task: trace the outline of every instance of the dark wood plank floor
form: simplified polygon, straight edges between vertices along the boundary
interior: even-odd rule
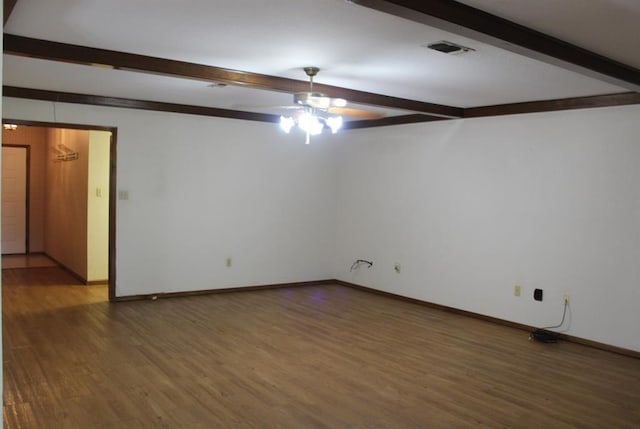
[[[106,288],[75,285],[73,279],[57,268],[3,270],[4,410],[5,428],[370,428],[640,428],[640,360],[569,343],[546,345],[528,341],[525,332],[337,285],[221,294],[217,295],[112,304],[106,302]]]

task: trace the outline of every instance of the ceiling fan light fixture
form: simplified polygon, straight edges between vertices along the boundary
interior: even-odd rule
[[[288,134],[295,126],[306,134],[306,144],[310,144],[310,136],[320,135],[325,128],[331,129],[332,134],[336,134],[342,127],[344,122],[342,116],[340,116],[341,111],[355,109],[344,109],[347,104],[347,100],[340,98],[332,98],[320,92],[315,92],[313,88],[313,77],[317,75],[319,68],[315,67],[305,67],[304,70],[309,78],[309,90],[295,93],[293,93],[295,109],[299,110],[299,114],[292,116],[280,116],[280,128]]]
[[[310,135],[317,135],[321,133],[324,125],[318,117],[308,112],[304,112],[300,117],[298,121],[298,127]]]
[[[291,130],[294,126],[295,124],[295,120],[291,117],[280,116],[280,127],[285,133],[289,134]]]
[[[333,134],[337,133],[338,130],[342,127],[343,123],[343,118],[340,116],[333,116],[326,119],[326,123],[327,125],[331,130]]]
[[[344,122],[342,116],[330,116],[326,117],[317,115],[310,111],[306,111],[296,118],[287,116],[280,116],[279,127],[288,135],[295,126],[310,136],[320,135],[325,127],[329,128],[333,134],[337,133],[342,127]]]

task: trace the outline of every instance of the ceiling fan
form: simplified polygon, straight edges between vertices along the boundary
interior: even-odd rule
[[[285,106],[272,106],[276,108],[296,111],[291,115],[280,117],[280,126],[287,134],[296,126],[306,133],[306,144],[310,142],[310,136],[320,134],[324,128],[329,128],[334,134],[342,127],[343,121],[342,115],[363,119],[379,119],[385,116],[381,113],[359,109],[347,107],[347,100],[340,98],[332,98],[320,92],[314,91],[314,78],[320,70],[318,67],[303,67],[304,71],[309,78],[309,91],[293,93],[293,104]]]
[[[319,71],[319,67],[305,67],[304,70],[309,78],[309,91],[299,92],[294,94],[294,104],[291,108],[300,110],[299,114],[295,116],[280,116],[280,126],[287,134],[296,125],[306,133],[306,144],[310,143],[310,135],[315,135],[320,134],[325,127],[329,127],[334,134],[342,127],[343,121],[342,115],[370,119],[376,119],[382,117],[379,113],[346,107],[347,101],[341,98],[332,98],[322,93],[313,91],[313,80]]]
[[[366,119],[378,119],[385,116],[379,113],[365,110],[346,107],[348,102],[342,98],[332,98],[322,93],[313,91],[314,78],[320,70],[318,67],[304,67],[303,70],[309,78],[309,91],[299,92],[293,94],[294,106],[291,108],[306,107],[314,109],[319,109],[331,114],[350,116]]]

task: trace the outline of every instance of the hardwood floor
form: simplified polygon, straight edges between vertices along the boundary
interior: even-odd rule
[[[3,270],[4,400],[5,428],[387,428],[636,428],[640,426],[640,360],[570,343],[544,344],[529,342],[525,332],[337,285],[281,289],[110,304],[106,302],[106,286],[81,286],[58,268]]]
[[[24,268],[47,267],[57,267],[58,264],[45,255],[36,253],[37,254],[19,255],[2,255],[1,261],[2,269],[15,268]]]

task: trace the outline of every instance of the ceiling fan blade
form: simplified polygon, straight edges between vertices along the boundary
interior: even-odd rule
[[[304,106],[288,105],[253,105],[239,104],[235,104],[231,107],[234,109],[254,109],[267,110],[271,109],[276,110],[298,110],[304,108]]]
[[[346,107],[330,107],[327,111],[333,114],[356,117],[363,119],[382,119],[385,115],[381,113],[359,109],[352,108]]]
[[[293,105],[277,106],[242,105],[240,104],[232,106],[235,108],[241,108],[254,110],[258,109],[263,110],[269,109],[273,111],[278,110],[294,110],[293,116],[307,112],[328,119],[327,114],[340,115],[348,116],[363,119],[379,119],[386,116],[382,113],[354,108],[346,107],[347,101],[341,98],[332,98],[320,92],[313,92],[313,77],[318,73],[319,69],[315,67],[306,67],[304,70],[310,80],[310,86],[308,91],[297,92],[293,94]]]

